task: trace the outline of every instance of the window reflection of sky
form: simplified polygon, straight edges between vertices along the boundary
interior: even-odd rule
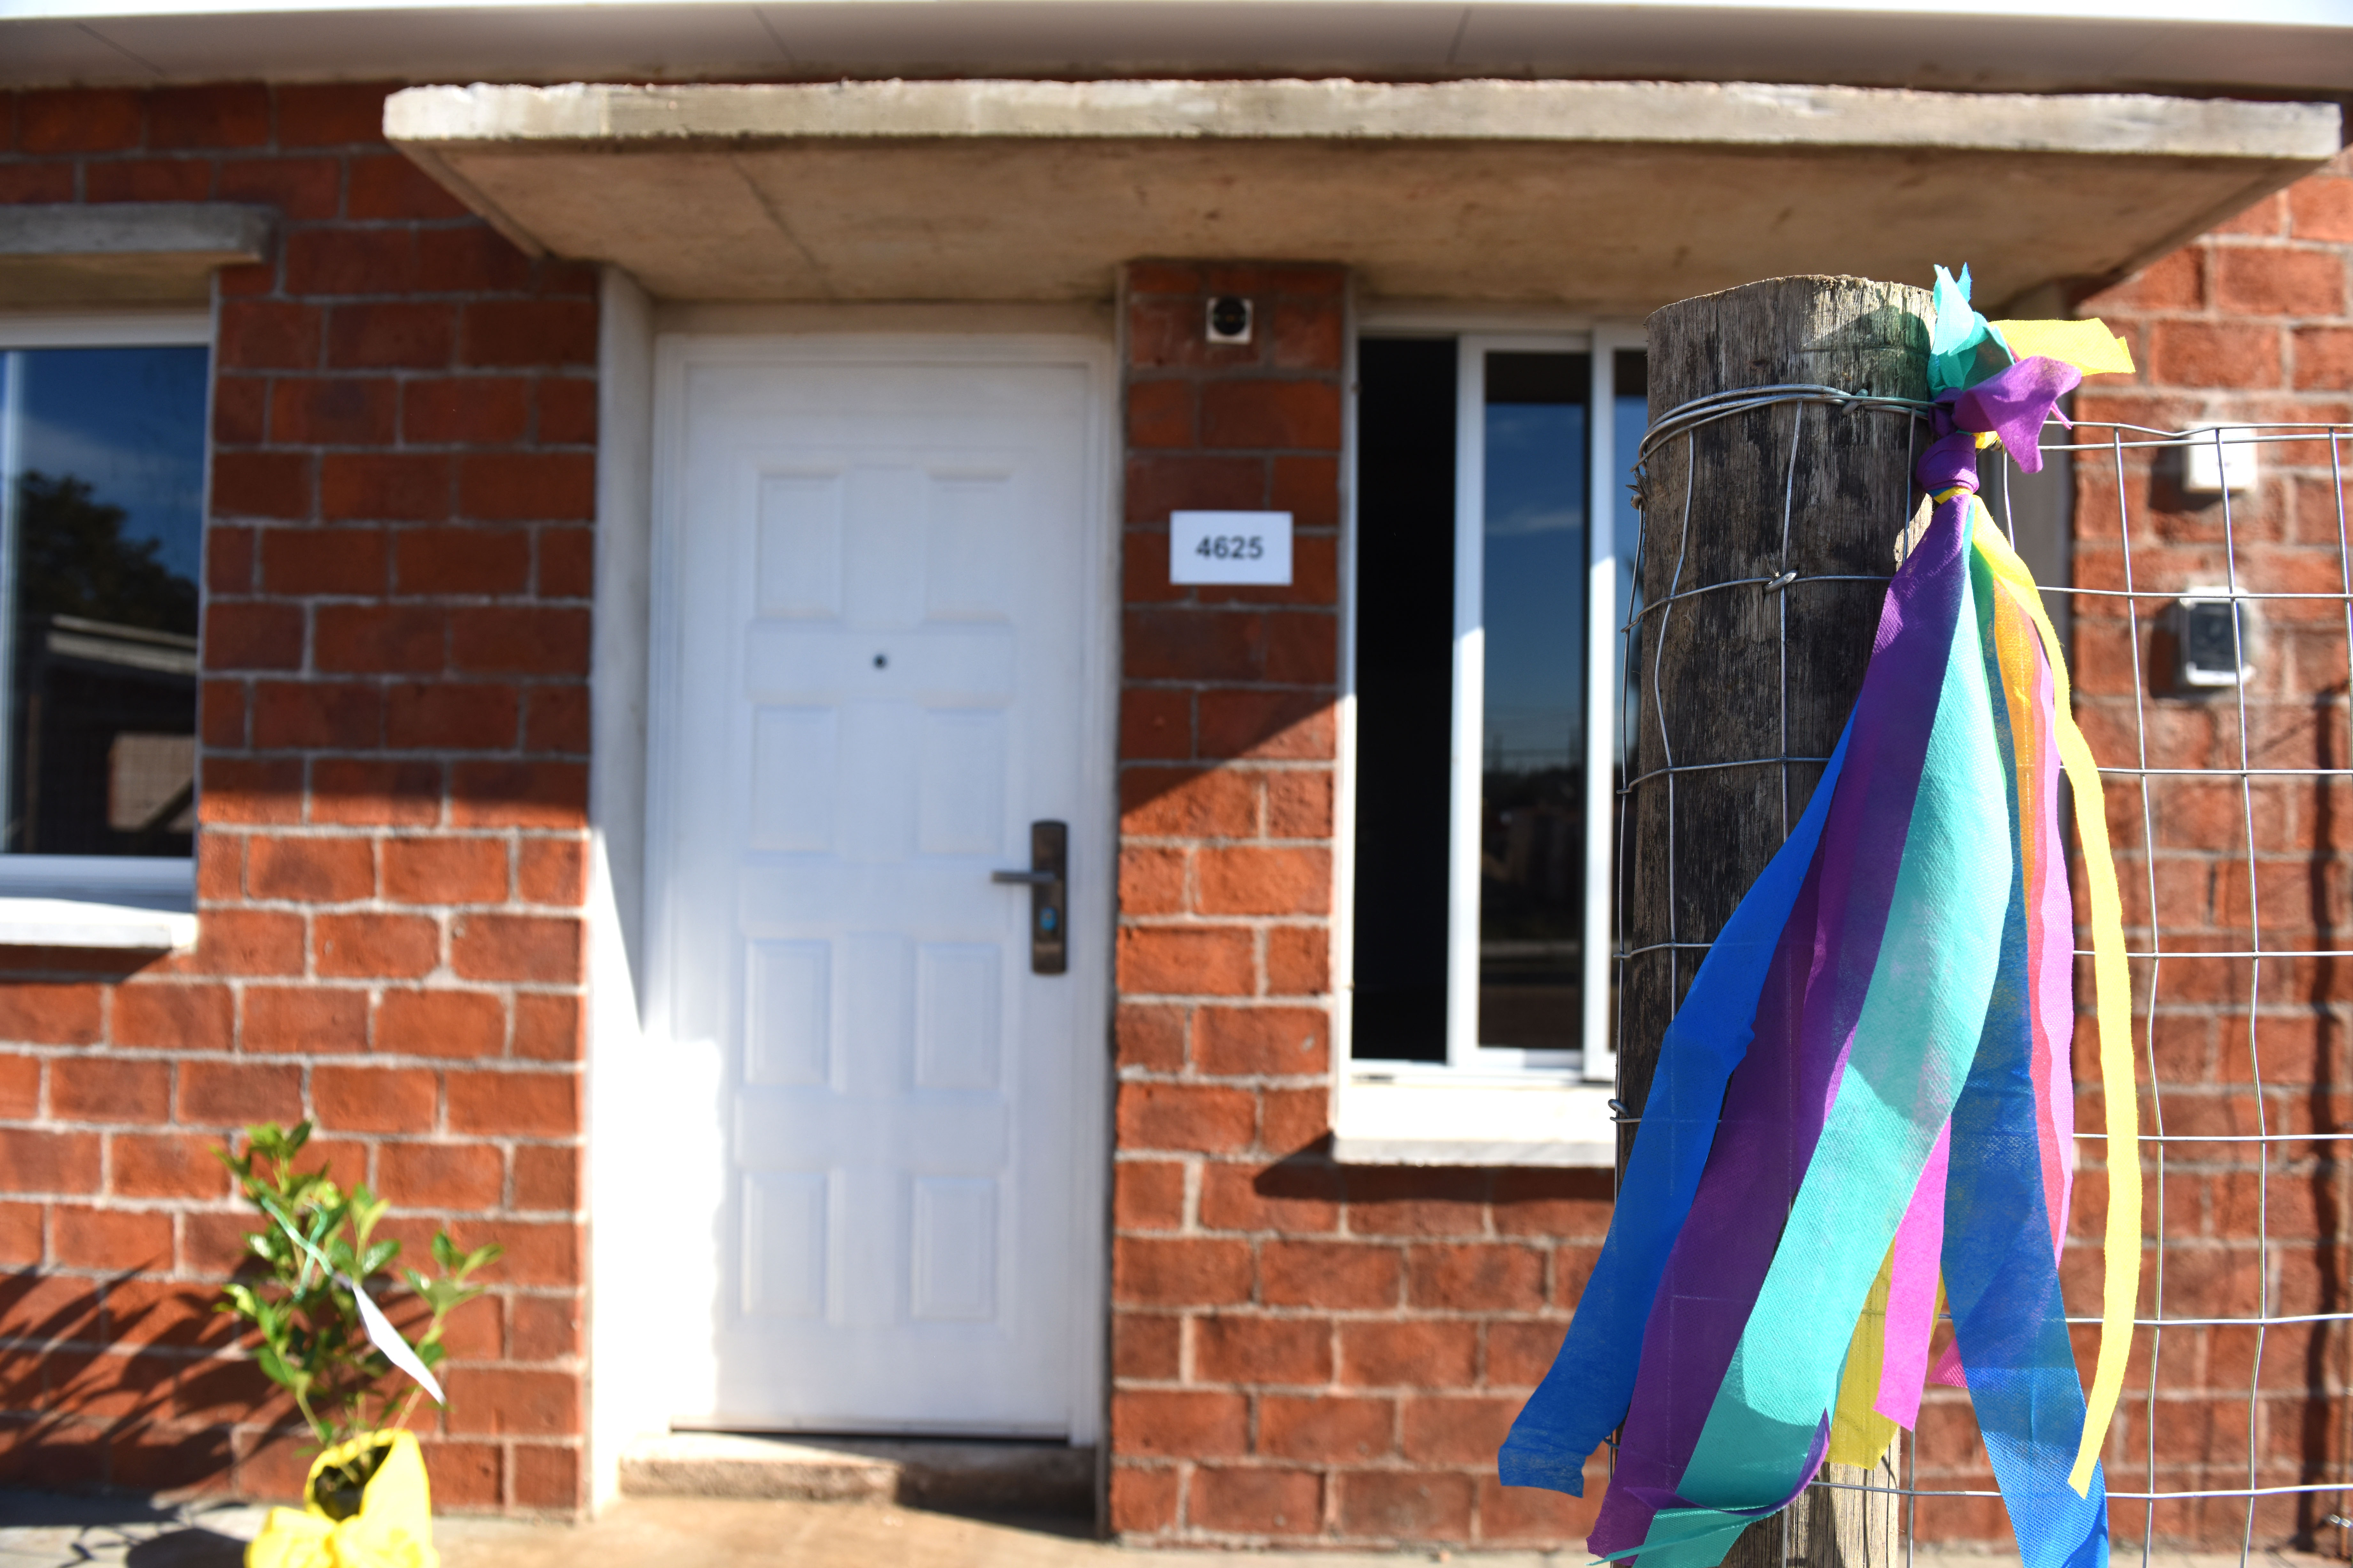
[[[1630,487],[1641,442],[1647,428],[1647,395],[1618,395],[1614,398],[1612,428],[1615,449],[1611,492],[1614,498],[1616,563],[1616,618],[1611,626],[1611,641],[1617,651],[1617,690],[1623,694],[1627,687],[1625,638],[1619,629],[1628,626],[1634,597],[1633,563],[1641,531],[1641,519]],[[1616,759],[1622,764],[1626,747],[1622,715],[1614,725]]]
[[[0,417],[13,425],[15,468],[57,478],[69,474],[90,483],[93,501],[120,507],[127,514],[122,531],[127,540],[158,542],[158,560],[174,574],[195,581],[200,563],[207,351],[201,347],[142,347],[19,351],[5,357],[17,361],[16,374],[0,378],[0,388],[15,388],[21,401],[18,407],[0,407]]]
[[[1486,408],[1483,608],[1485,655],[1484,753],[1488,766],[1517,771],[1568,765],[1581,751],[1584,573],[1586,561],[1586,410],[1579,405],[1493,405]]]

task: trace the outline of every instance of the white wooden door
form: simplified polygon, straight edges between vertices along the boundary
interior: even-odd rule
[[[1107,783],[1087,748],[1106,748],[1097,710],[1100,538],[1092,366],[1081,358],[930,359],[910,346],[836,344],[686,363],[673,382],[681,412],[666,545],[675,654],[669,722],[655,725],[670,869],[663,905],[674,1037],[718,1041],[722,1088],[713,1135],[723,1147],[711,1407],[680,1410],[681,1420],[741,1427],[1065,1435],[1093,1374],[1082,1362],[1099,1294],[1080,1150],[1099,1155],[1099,1133],[1079,1136],[1107,974]],[[1035,819],[1071,824],[1071,973],[1030,972],[1028,889],[991,883],[992,870],[1025,868]]]

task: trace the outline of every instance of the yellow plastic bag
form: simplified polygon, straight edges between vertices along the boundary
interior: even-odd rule
[[[431,1543],[431,1515],[427,1478],[415,1436],[406,1431],[364,1436],[327,1449],[316,1458],[306,1480],[303,1509],[275,1508],[245,1554],[246,1568],[438,1568],[439,1557]],[[359,1512],[341,1521],[332,1521],[315,1500],[314,1489],[322,1471],[344,1464],[377,1447],[387,1450],[363,1490]]]

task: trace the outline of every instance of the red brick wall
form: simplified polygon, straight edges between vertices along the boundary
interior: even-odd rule
[[[0,949],[0,1485],[206,1486],[284,1496],[300,1485],[301,1445],[209,1305],[247,1223],[209,1151],[241,1123],[314,1118],[335,1174],[389,1196],[414,1256],[437,1225],[507,1246],[492,1295],[453,1319],[448,1417],[422,1421],[437,1502],[459,1508],[573,1509],[581,1496],[580,1014],[596,308],[591,271],[524,258],[381,142],[382,88],[233,85],[185,89],[0,93],[0,201],[236,201],[275,207],[282,220],[276,258],[220,276],[204,658],[198,949],[183,957]]]
[[[2078,418],[2178,429],[2215,423],[2353,421],[2353,154],[2082,305],[2130,340],[2139,373],[2094,381],[2075,400]],[[2242,953],[2254,945],[2248,889],[2250,815],[2263,946],[2302,952],[2348,946],[2346,846],[2353,841],[2353,792],[2344,778],[2256,777],[2242,798],[2236,777],[2187,778],[2111,778],[2105,787],[2132,949]],[[2331,959],[2230,957],[2134,963],[2144,1131],[2193,1136],[2324,1131],[2347,1128],[2348,965]],[[2243,1489],[2252,1416],[2259,1486],[2287,1489],[2345,1479],[2346,1324],[2303,1322],[2256,1331],[2238,1326],[2168,1329],[2150,1389],[2151,1333],[2141,1331],[2106,1465],[2112,1491]],[[2167,1318],[2315,1314],[2348,1311],[2346,1142],[2269,1145],[2174,1143],[2149,1190],[2142,1316],[2155,1316],[2160,1256]],[[2152,597],[2129,622],[2121,597],[2073,599],[2078,712],[2104,764],[2136,766],[2144,732],[2151,768],[2237,768],[2242,735],[2235,693],[2188,698],[2170,691],[2171,637]],[[2179,454],[2141,451],[2100,455],[2077,460],[2074,541],[2077,587],[2173,592],[2226,581],[2223,503],[2182,491]],[[2268,603],[2257,609],[2244,739],[2253,768],[2347,769],[2347,607],[2341,597]],[[2260,489],[2230,498],[2229,526],[2242,589],[2331,595],[2345,593],[2341,499],[2326,443],[2264,446]],[[2159,1546],[2237,1552],[2248,1521],[2244,1500],[2115,1503],[2116,1537],[2132,1542],[2152,1526]],[[1921,1486],[1987,1486],[1990,1476],[1960,1393],[1932,1389],[1924,1411]],[[2085,1143],[2069,1272],[2072,1313],[2095,1314],[2105,1194],[2099,1146]],[[2258,1548],[2300,1541],[2334,1551],[2339,1492],[2266,1497],[2253,1526]],[[1923,1500],[1921,1534],[2008,1545],[2008,1527],[1996,1502]],[[2078,1083],[2097,1083],[2087,1028],[2077,1038]],[[2078,1093],[2085,1126],[2099,1127],[2099,1096]],[[2078,1337],[2079,1361],[2089,1369],[2093,1340]],[[2259,1197],[2273,1245],[2258,1241]],[[2147,691],[2134,698],[2136,650]]]
[[[1336,1167],[1329,1154],[1334,816],[1339,637],[1337,569],[1345,276],[1335,267],[1142,265],[1130,268],[1124,307],[1127,446],[1112,1440],[1112,1526],[1127,1540],[1157,1543],[1556,1543],[1581,1538],[1591,1504],[1496,1485],[1493,1458],[1512,1415],[1548,1363],[1608,1220],[1608,1173]],[[1168,581],[1167,514],[1182,508],[1287,509],[1296,517],[1294,585],[1284,589],[1174,588]],[[1231,292],[1255,300],[1258,337],[1247,347],[1211,347],[1203,333],[1207,299]]]

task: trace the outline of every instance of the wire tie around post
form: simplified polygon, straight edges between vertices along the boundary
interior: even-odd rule
[[[1781,591],[1793,584],[1798,578],[1798,573],[1794,568],[1782,573],[1767,581],[1764,586],[1763,592],[1768,595]]]

